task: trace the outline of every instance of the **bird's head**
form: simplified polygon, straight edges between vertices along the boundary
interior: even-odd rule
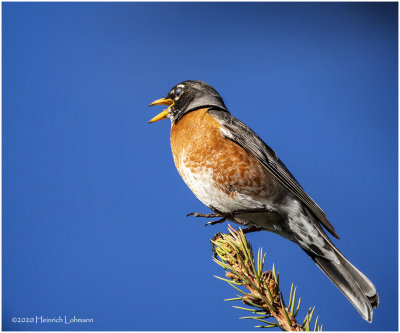
[[[201,81],[189,80],[180,83],[173,87],[165,98],[158,99],[150,104],[149,106],[160,105],[168,105],[168,108],[150,120],[149,123],[155,122],[163,119],[170,118],[171,122],[174,124],[186,114],[197,109],[208,107],[212,107],[229,112],[228,111],[222,99],[216,90],[209,85]]]

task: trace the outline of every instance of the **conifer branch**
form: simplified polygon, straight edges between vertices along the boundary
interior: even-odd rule
[[[241,319],[251,319],[259,321],[263,324],[255,327],[266,328],[278,327],[282,330],[287,331],[322,331],[322,325],[318,326],[318,316],[316,319],[314,325],[311,325],[313,313],[315,308],[310,308],[301,324],[297,321],[296,317],[299,311],[301,299],[296,300],[296,294],[297,288],[292,285],[291,287],[288,306],[286,306],[284,300],[279,284],[279,273],[277,274],[273,265],[272,271],[263,271],[266,256],[262,249],[258,249],[257,261],[255,261],[252,248],[246,237],[241,229],[236,230],[229,225],[228,230],[230,234],[218,234],[211,240],[213,247],[214,256],[214,261],[224,269],[226,278],[216,277],[221,280],[226,282],[240,293],[233,298],[227,299],[224,301],[235,301],[239,300],[253,308],[247,308],[235,306],[235,308],[247,311],[254,314],[251,316],[241,317]],[[246,288],[247,292],[241,289],[241,285]]]

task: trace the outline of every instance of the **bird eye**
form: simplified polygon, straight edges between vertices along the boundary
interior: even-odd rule
[[[182,88],[178,87],[175,92],[175,95],[178,96],[182,93]]]

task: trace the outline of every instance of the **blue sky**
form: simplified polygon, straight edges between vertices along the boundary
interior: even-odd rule
[[[226,230],[226,224],[205,228],[202,221],[184,217],[190,211],[208,212],[181,180],[174,166],[169,145],[169,120],[148,125],[147,121],[162,109],[146,107],[150,102],[165,95],[176,83],[189,79],[204,80],[219,90],[232,114],[248,124],[273,148],[306,190],[325,211],[341,238],[336,244],[357,268],[366,274],[376,286],[381,300],[372,324],[365,322],[340,292],[299,248],[282,238],[266,232],[248,236],[255,249],[261,245],[267,252],[267,269],[274,263],[280,272],[282,291],[287,294],[293,280],[297,286],[305,310],[314,304],[325,330],[397,330],[398,299],[397,150],[397,3],[3,3],[3,317],[3,330],[252,330],[257,323],[237,319],[244,314],[222,299],[234,297],[236,291],[212,276],[224,274],[212,261],[209,240],[215,233]],[[12,322],[13,317],[74,317],[93,318],[92,324],[25,324]]]

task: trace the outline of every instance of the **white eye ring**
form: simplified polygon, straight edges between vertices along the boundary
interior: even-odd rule
[[[182,88],[178,87],[175,91],[175,95],[178,97],[182,92]]]

